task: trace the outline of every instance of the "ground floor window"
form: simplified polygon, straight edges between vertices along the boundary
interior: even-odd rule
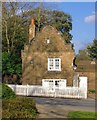
[[[62,89],[66,87],[66,80],[64,79],[43,79],[42,82],[42,86],[46,88],[47,89],[48,88],[52,90],[59,89],[63,88]]]
[[[61,71],[61,59],[59,58],[48,58],[48,71]]]

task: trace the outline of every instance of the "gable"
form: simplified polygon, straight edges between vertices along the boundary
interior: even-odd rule
[[[44,52],[42,51],[52,52],[56,52],[65,51],[67,49],[72,49],[71,46],[71,45],[66,44],[66,43],[60,32],[57,31],[57,29],[49,25],[46,25],[37,35],[36,33],[36,37],[35,37],[33,42],[32,40],[31,50],[33,51],[37,51]]]

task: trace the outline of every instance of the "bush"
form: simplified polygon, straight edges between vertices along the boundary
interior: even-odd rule
[[[16,110],[9,112],[8,109],[7,110],[3,110],[2,112],[3,118],[2,119],[8,118],[9,119],[16,119],[14,118],[20,119],[20,118],[22,119],[25,118],[23,119],[28,118],[35,118],[35,114],[34,116],[35,112],[34,110],[34,114],[29,112],[30,111],[16,111]]]
[[[14,92],[13,92],[11,88],[10,89],[7,85],[3,84],[2,85],[2,99],[6,99],[15,98],[16,96]]]
[[[0,84],[0,99],[2,96],[2,84]]]
[[[33,99],[29,98],[22,97],[18,97],[15,99],[5,99],[7,100],[3,99],[2,103],[3,111],[2,109],[2,114],[3,118],[11,118],[9,119],[18,118],[35,118],[37,113],[36,104],[35,106],[35,101]]]
[[[96,90],[92,89],[89,89],[88,92],[92,94],[96,94]]]

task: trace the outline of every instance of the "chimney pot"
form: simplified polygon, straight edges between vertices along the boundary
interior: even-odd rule
[[[32,19],[31,24],[34,25],[34,19]]]
[[[31,41],[35,36],[35,29],[34,18],[33,20],[32,18],[31,23],[29,27],[29,44]]]

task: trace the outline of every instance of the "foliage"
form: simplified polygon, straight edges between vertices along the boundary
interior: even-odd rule
[[[1,77],[2,65],[2,53],[0,49],[0,75]]]
[[[16,96],[14,92],[13,92],[11,88],[10,89],[7,85],[3,84],[2,85],[2,99],[6,99],[15,98]]]
[[[95,120],[97,120],[96,115],[95,117],[95,112],[85,112],[78,111],[74,112],[69,112],[68,116],[69,120],[76,120],[82,118],[83,120],[96,118]]]
[[[3,76],[7,75],[11,75],[10,76],[14,74],[19,78],[21,77],[22,68],[21,59],[21,49],[23,49],[24,43],[27,41],[28,37],[28,33],[26,27],[23,23],[24,21],[22,15],[23,14],[18,14],[19,11],[22,11],[21,7],[22,7],[24,6],[19,6],[19,3],[15,2],[5,2],[3,3],[2,4],[2,52],[3,50],[2,58],[3,62],[2,60],[2,68]]]
[[[84,50],[79,50],[79,52],[76,56],[77,60],[76,58],[76,63],[80,62],[78,61],[86,60],[84,61],[89,60],[91,60],[91,58],[89,57],[87,49],[82,49]]]
[[[78,62],[80,60],[90,60],[97,59],[97,40],[95,39],[94,39],[92,44],[87,46],[85,49],[79,51],[79,55],[78,53],[77,58]]]
[[[96,93],[96,90],[92,89],[89,89],[88,92],[94,94]]]
[[[2,103],[2,108],[3,106],[2,114],[3,118],[7,118],[11,119],[18,118],[16,119],[25,118],[35,118],[37,113],[36,104],[35,106],[35,102],[32,98],[28,98],[22,97],[24,98],[20,97],[15,98],[17,99],[13,99],[3,100]]]
[[[70,32],[72,29],[72,20],[70,15],[65,13],[61,11],[53,10],[47,10],[45,6],[41,8],[39,5],[35,9],[33,2],[29,4],[33,5],[31,7],[27,7],[29,6],[28,3],[10,2],[5,2],[3,3],[2,4],[2,45],[3,57],[2,55],[3,63],[2,61],[3,76],[6,75],[11,75],[16,74],[20,79],[21,75],[22,68],[21,63],[21,51],[24,47],[24,43],[28,43],[28,28],[31,21],[32,17],[35,19],[36,31],[40,32],[40,28],[41,30],[43,26],[49,24],[57,28],[62,34],[66,42],[69,43],[71,42],[72,36],[70,33]]]
[[[72,19],[70,15],[63,12],[64,11],[51,10],[47,10],[45,6],[42,7],[41,8],[39,4],[38,7],[34,8],[32,4],[32,7],[27,7],[28,2],[24,4],[16,2],[17,3],[12,2],[6,3],[6,2],[2,4],[2,40],[3,48],[2,46],[4,53],[5,51],[7,52],[20,53],[21,49],[23,49],[24,43],[27,42],[28,42],[28,28],[31,21],[32,17],[35,19],[36,31],[39,31],[44,25],[48,24],[52,25],[58,29],[58,30],[62,32],[65,39],[64,39],[67,43],[71,43],[70,42],[72,38],[72,34],[71,36],[70,32],[72,29]],[[26,12],[25,10],[26,8]]]
[[[64,39],[67,43],[71,43],[70,42],[72,38],[72,34],[71,36],[70,32],[72,29],[72,19],[70,15],[63,12],[64,11],[50,10],[46,10],[42,8],[35,8],[37,9],[33,9],[32,11],[25,12],[24,14],[26,21],[30,22],[33,15],[34,20],[35,18],[36,31],[38,31],[45,25],[49,24],[55,27],[60,31],[61,31],[62,35],[63,35]],[[40,14],[39,13],[39,9],[40,10]],[[36,15],[38,14],[40,15],[38,16]],[[40,20],[39,17],[39,16],[40,16]]]
[[[97,59],[97,39],[94,39],[92,44],[87,47],[89,55],[92,59]]]
[[[17,15],[17,13],[19,10],[19,4],[16,2],[17,3],[13,2],[10,2],[6,3],[2,3],[2,40],[3,48],[2,46],[3,51],[10,52],[11,54],[11,52],[15,53],[19,53],[23,47],[24,44],[28,37],[28,33],[26,27],[23,23],[24,22],[22,16]]]
[[[2,84],[0,84],[0,98],[2,98]]]
[[[3,65],[2,70],[2,74],[5,75],[9,75],[16,74],[19,78],[21,76],[22,68],[20,56],[19,58],[17,54],[13,54],[5,52],[3,52],[2,57],[2,67]]]

